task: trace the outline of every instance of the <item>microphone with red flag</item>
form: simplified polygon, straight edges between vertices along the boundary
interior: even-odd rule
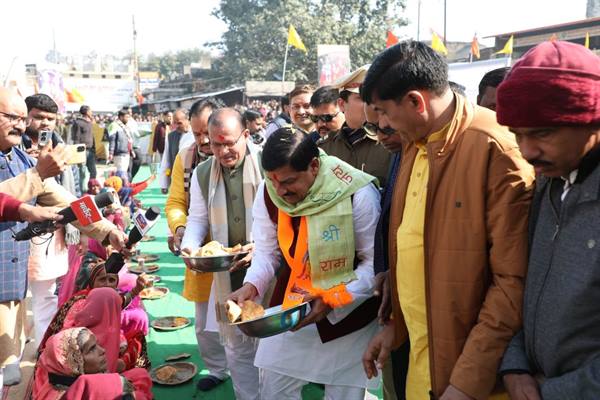
[[[70,208],[75,215],[77,220],[82,226],[86,226],[99,221],[102,219],[102,214],[98,206],[94,200],[91,196],[86,196],[77,200],[72,203]]]
[[[112,193],[107,192],[98,194],[94,197],[90,196],[85,196],[72,202],[70,206],[57,213],[63,216],[63,219],[57,222],[50,220],[39,222],[30,223],[27,227],[13,235],[14,239],[18,241],[30,240],[34,237],[47,233],[52,232],[57,229],[57,224],[64,225],[73,222],[77,220],[82,226],[86,226],[102,219],[102,215],[100,209],[112,204],[114,200]]]

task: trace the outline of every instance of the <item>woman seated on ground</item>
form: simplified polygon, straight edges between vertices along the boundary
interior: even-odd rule
[[[95,334],[100,344],[106,349],[109,362],[109,372],[118,372],[136,367],[149,368],[151,363],[147,354],[145,335],[148,325],[146,312],[142,309],[134,309],[124,318],[123,311],[146,285],[146,281],[142,275],[139,279],[138,284],[131,292],[121,295],[115,290],[119,278],[114,274],[107,274],[103,264],[99,264],[92,274],[90,282],[90,287],[75,294],[71,299],[61,306],[51,322],[38,350],[38,354],[43,351],[48,338],[64,329],[72,327],[87,327]],[[126,330],[121,329],[123,318],[126,323]]]
[[[119,294],[123,297],[123,308],[121,314],[121,329],[127,334],[133,330],[141,332],[145,335],[148,333],[148,318],[141,300],[138,295],[145,287],[149,285],[146,275],[137,275],[127,272],[123,267],[118,274],[110,273],[106,270],[106,265],[103,259],[96,259],[89,261],[85,258],[76,281],[74,296],[88,295],[92,288],[107,287],[111,287],[117,290]]]
[[[59,307],[72,297],[75,293],[87,287],[89,282],[91,270],[97,264],[106,260],[110,250],[110,246],[105,247],[98,241],[94,239],[82,236],[80,245],[78,251],[79,259],[77,263],[70,263],[68,274],[63,277],[59,290]]]
[[[125,231],[125,229],[128,225],[130,221],[130,211],[128,207],[122,206],[119,199],[119,195],[115,189],[111,187],[106,187],[101,190],[101,192],[109,192],[113,194],[114,203],[104,208],[102,211],[104,217],[118,227],[121,231]]]
[[[141,182],[135,183],[130,183],[126,173],[117,172],[115,175],[111,176],[105,180],[105,187],[113,187],[118,193],[123,188],[130,188],[132,191],[132,195],[134,196],[140,193],[146,189],[156,179],[156,175],[152,175],[147,179]]]
[[[105,182],[105,186],[114,188],[118,194],[121,205],[129,209],[132,215],[138,208],[141,208],[141,203],[134,197],[143,191],[155,180],[156,176],[152,174],[147,180],[137,183],[129,183],[128,179],[125,173],[121,173],[117,172],[116,175],[107,178]]]
[[[58,291],[58,305],[59,307],[73,295],[77,291],[75,287],[82,287],[86,285],[89,277],[89,270],[88,265],[96,262],[97,259],[106,260],[110,252],[110,246],[104,247],[100,242],[82,235],[79,239],[79,244],[69,246],[69,268],[67,274],[62,277],[60,283]],[[121,207],[112,205],[103,209],[103,216],[124,232],[127,223]],[[118,203],[118,198],[115,191],[115,198]],[[108,188],[112,191],[115,189]]]
[[[33,400],[75,400],[134,399],[139,400],[152,399],[152,381],[147,371],[140,368],[135,368],[121,374],[115,373],[109,373],[105,349],[98,343],[95,335],[87,328],[78,327],[64,330],[49,338],[37,364],[34,377],[33,394]]]
[[[86,194],[92,195],[94,196],[100,193],[102,186],[99,180],[94,178],[92,178],[88,180],[88,190]]]

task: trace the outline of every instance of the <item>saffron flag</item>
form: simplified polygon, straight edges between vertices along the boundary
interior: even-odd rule
[[[398,43],[399,41],[399,40],[391,31],[387,31],[387,37],[386,44],[386,48],[388,48]]]
[[[72,103],[77,103],[82,104],[85,100],[83,96],[77,89],[73,88],[72,90],[65,89],[65,91],[67,102]]]
[[[441,54],[445,55],[449,54],[443,42],[440,38],[436,33],[436,32],[432,31],[432,35],[431,48]]]
[[[507,42],[506,43],[503,49],[493,54],[504,54],[511,55],[513,52],[513,47],[514,35],[511,35],[511,36]]]
[[[585,40],[584,45],[588,50],[590,47],[590,41],[589,32],[586,32]]]
[[[290,24],[289,28],[287,44],[297,48],[305,52],[307,51],[306,48],[298,34],[293,25]]]
[[[474,36],[474,37],[471,44],[471,55],[476,58],[479,59],[480,59],[480,53],[479,44],[476,36]]]

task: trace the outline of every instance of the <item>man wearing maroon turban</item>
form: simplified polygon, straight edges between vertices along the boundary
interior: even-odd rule
[[[530,50],[516,63],[497,91],[497,119],[500,124],[509,126],[515,135],[524,158],[535,167],[537,175],[536,192],[531,208],[529,226],[530,254],[523,306],[523,328],[512,340],[504,356],[500,371],[512,400],[596,399],[600,397],[600,166],[600,58],[583,46],[561,41],[547,41]]]

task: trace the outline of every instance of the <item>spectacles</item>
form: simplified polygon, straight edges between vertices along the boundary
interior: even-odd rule
[[[341,111],[339,111],[334,114],[328,114],[316,115],[312,114],[311,113],[310,118],[313,123],[317,123],[320,119],[323,122],[328,123],[332,121],[340,112]]]
[[[27,125],[27,117],[25,117],[0,111],[1,116],[2,115],[12,123],[17,124],[22,123],[26,125]]]
[[[372,136],[376,136],[378,132],[386,136],[389,136],[395,134],[395,130],[389,127],[380,128],[377,124],[369,122],[365,122],[363,125],[363,128],[367,133],[368,134]]]
[[[240,134],[237,139],[233,142],[225,143],[220,143],[212,141],[209,142],[210,146],[214,149],[228,148],[229,149],[233,148],[239,141],[244,134],[246,130],[245,128]]]

